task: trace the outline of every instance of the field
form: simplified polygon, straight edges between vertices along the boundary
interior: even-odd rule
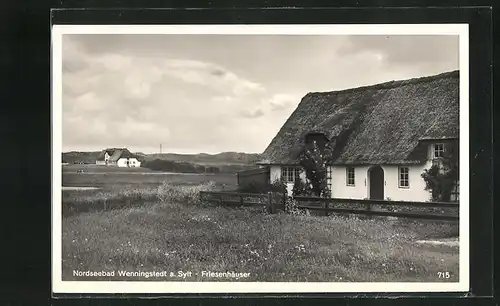
[[[236,174],[230,173],[219,173],[215,174],[205,173],[201,174],[195,173],[174,173],[158,172],[144,168],[130,168],[108,167],[92,165],[68,165],[62,167],[62,185],[69,187],[97,187],[106,188],[126,185],[130,187],[156,187],[163,182],[167,181],[174,184],[189,185],[197,185],[209,181],[216,181],[219,188],[232,189],[236,188]],[[83,169],[83,173],[76,172]]]
[[[219,177],[211,176],[217,184],[211,184],[206,176],[196,179],[186,175],[140,173],[140,169],[128,173],[121,169],[96,175],[98,170],[78,175],[65,168],[63,181],[74,186],[100,186],[99,190],[69,192],[63,190],[63,202],[91,205],[92,200],[102,196],[141,199],[142,201],[130,201],[122,208],[68,214],[63,219],[62,248],[63,280],[97,279],[74,276],[74,271],[117,271],[114,276],[96,278],[100,280],[225,281],[229,279],[202,277],[201,271],[250,273],[238,281],[330,281],[334,282],[353,281],[426,281],[430,282],[458,281],[458,248],[454,246],[419,244],[417,240],[448,238],[457,235],[458,225],[453,223],[398,220],[389,220],[384,218],[362,219],[350,217],[319,217],[279,213],[272,215],[264,213],[261,208],[228,208],[211,206],[197,201],[198,191],[220,188]],[[165,271],[174,273],[192,271],[186,278],[162,277],[120,276],[118,271],[136,272]],[[438,278],[438,272],[449,272],[450,278]],[[221,176],[220,180],[229,183],[231,178]]]

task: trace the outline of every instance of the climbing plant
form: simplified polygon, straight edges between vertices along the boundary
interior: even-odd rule
[[[421,175],[426,184],[425,190],[431,191],[431,200],[436,201],[444,201],[446,202],[451,200],[451,195],[455,186],[459,179],[459,159],[458,142],[453,142],[445,145],[445,149],[442,157],[435,159],[435,163],[430,168],[425,170]]]
[[[330,197],[331,193],[327,183],[327,167],[331,164],[333,153],[331,149],[328,145],[320,149],[316,142],[311,143],[313,144],[306,145],[299,156],[299,164],[304,168],[306,179],[304,186],[300,186],[298,182],[296,187],[294,184],[294,192],[315,196],[324,197]]]

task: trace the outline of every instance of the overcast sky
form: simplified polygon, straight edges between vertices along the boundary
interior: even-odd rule
[[[161,143],[165,152],[188,153],[214,153],[228,151],[260,153],[264,150],[299,103],[301,98],[309,92],[338,90],[394,80],[431,75],[458,69],[458,36],[352,36],[178,35],[84,35],[64,34],[63,40],[63,151],[97,151],[109,147],[128,147],[132,152],[158,153]]]

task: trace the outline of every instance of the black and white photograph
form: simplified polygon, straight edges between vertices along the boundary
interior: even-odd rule
[[[469,235],[468,34],[466,24],[364,25],[133,25],[96,26],[54,25],[52,31],[52,138],[53,160],[52,221],[53,227],[52,264],[54,293],[263,293],[316,292],[426,292],[467,291],[469,287]]]

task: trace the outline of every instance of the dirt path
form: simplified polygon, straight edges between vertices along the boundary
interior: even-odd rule
[[[455,247],[459,247],[459,238],[446,238],[444,239],[424,240],[420,240],[416,241],[417,244],[421,244],[434,245],[438,246],[439,245],[444,246]]]

